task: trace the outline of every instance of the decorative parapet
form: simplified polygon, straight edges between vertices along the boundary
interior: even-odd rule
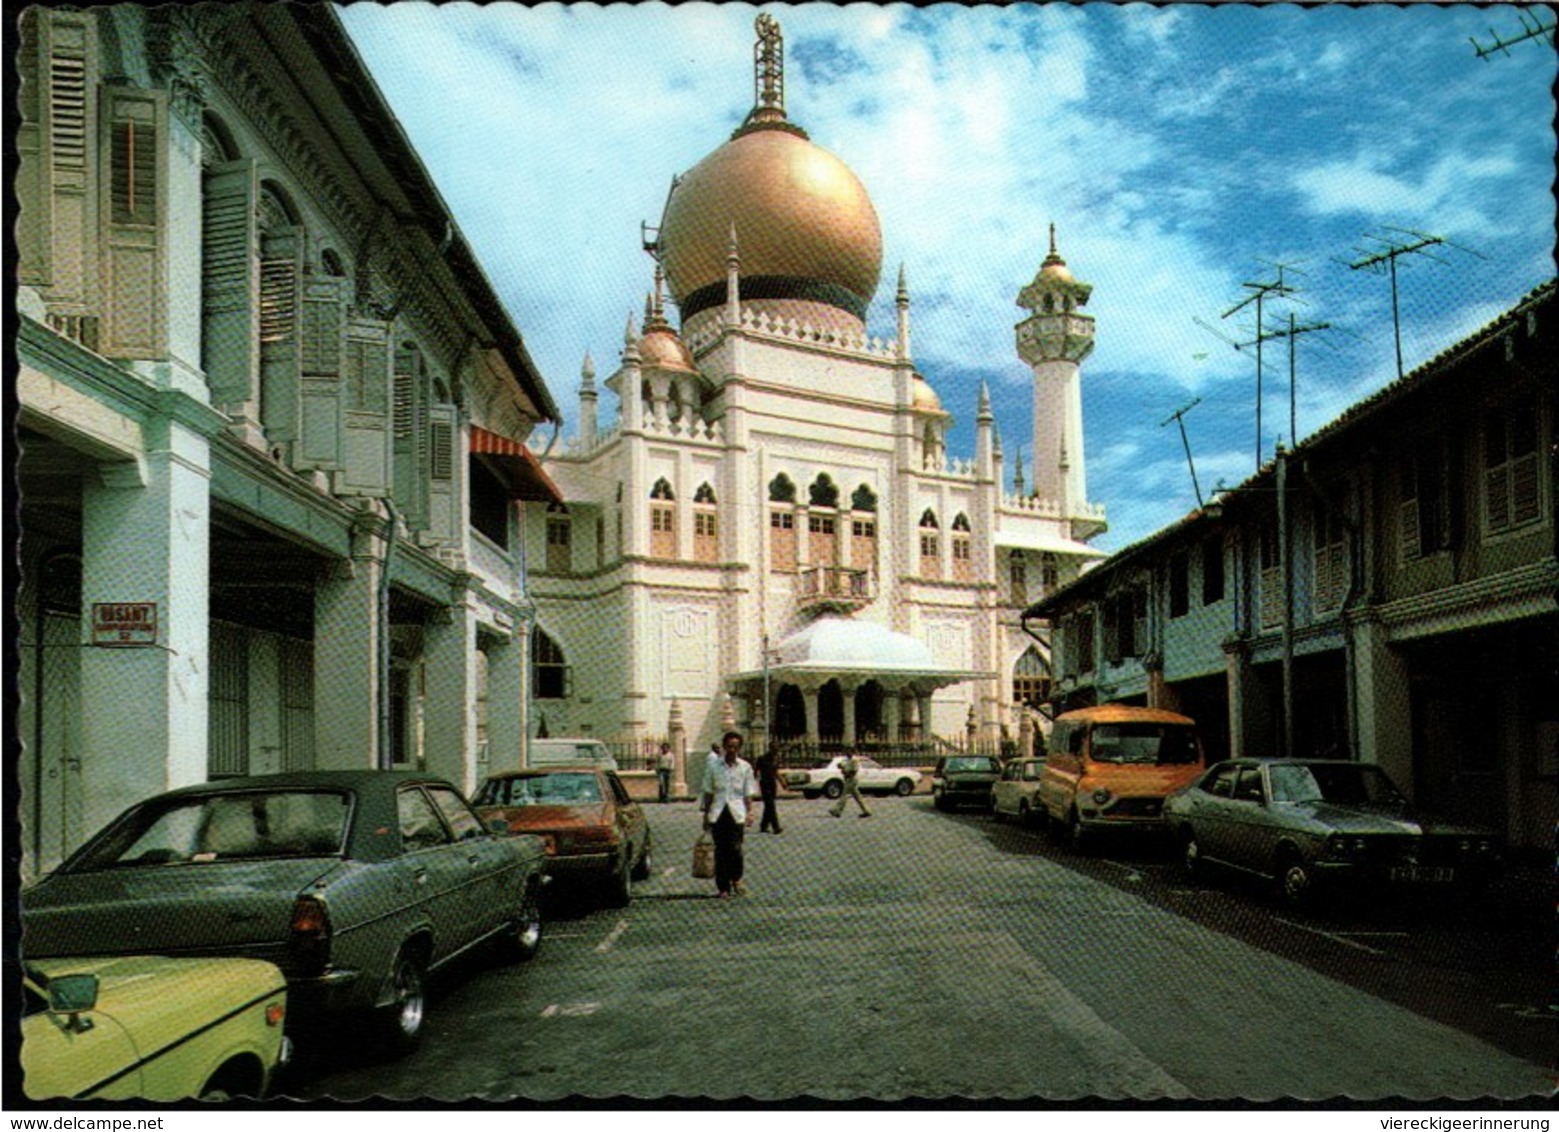
[[[816,611],[826,609],[853,611],[869,605],[875,598],[874,579],[868,570],[834,566],[813,565],[800,568],[797,573],[796,597],[798,611]]]
[[[740,328],[748,334],[812,346],[819,345],[865,357],[895,360],[897,356],[897,341],[861,334],[854,334],[828,327],[814,327],[809,323],[749,309],[742,310]],[[723,315],[711,321],[687,337],[687,345],[696,356],[717,344],[725,334],[730,325]]]
[[[1001,507],[1004,511],[1021,513],[1057,520],[1069,519],[1101,522],[1106,522],[1106,508],[1104,504],[1080,503],[1064,508],[1059,501],[1035,496],[1007,494],[1003,496]]]

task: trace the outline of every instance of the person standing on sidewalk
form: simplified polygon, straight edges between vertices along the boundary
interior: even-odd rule
[[[701,804],[704,828],[710,831],[714,842],[715,878],[718,896],[722,898],[745,895],[743,842],[746,828],[757,814],[753,804],[757,795],[757,782],[752,766],[739,756],[743,745],[742,735],[729,730],[722,738],[720,749],[711,751],[707,761],[703,782]]]
[[[674,758],[670,743],[662,742],[660,746],[656,766],[656,771],[658,787],[658,802],[663,803],[669,802],[671,781],[674,766]]]
[[[777,815],[777,797],[779,770],[777,754],[771,749],[766,749],[757,761],[756,768],[763,809],[760,825],[760,832],[771,832],[778,835],[782,832]]]
[[[871,813],[864,800],[859,788],[859,764],[855,751],[851,749],[846,751],[839,765],[843,780],[843,792],[829,812],[833,817],[840,817],[848,799],[853,797],[860,809],[859,816],[863,818],[870,817]]]

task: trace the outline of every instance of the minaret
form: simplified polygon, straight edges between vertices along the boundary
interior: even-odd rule
[[[1062,505],[1064,515],[1087,501],[1079,366],[1094,345],[1094,319],[1080,312],[1091,294],[1091,285],[1075,280],[1056,248],[1054,224],[1050,226],[1050,250],[1035,278],[1020,292],[1016,304],[1030,312],[1015,328],[1017,353],[1034,372],[1033,492],[1036,496]]]
[[[594,447],[597,433],[597,425],[598,395],[595,383],[595,367],[591,356],[587,351],[583,359],[579,392],[580,410],[580,428],[579,432],[581,449],[587,453]]]
[[[979,393],[976,416],[976,436],[975,455],[976,475],[983,480],[992,479],[994,474],[994,447],[993,434],[995,418],[992,409],[987,382],[982,381]]]
[[[897,313],[897,344],[896,357],[902,361],[909,361],[912,357],[910,334],[910,322],[909,313],[910,301],[907,289],[905,270],[902,262],[899,271],[895,302]]]

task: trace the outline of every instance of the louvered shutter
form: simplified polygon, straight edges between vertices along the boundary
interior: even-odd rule
[[[1403,561],[1421,556],[1422,545],[1418,497],[1419,491],[1417,459],[1410,455],[1401,467],[1401,494],[1398,508],[1400,553]]]
[[[52,78],[51,61],[43,57],[41,24],[48,14],[37,7],[25,8],[20,19],[21,42],[17,57],[20,85],[17,149],[20,158],[16,186],[19,204],[17,227],[19,281],[26,285],[45,286],[49,283],[50,185],[46,131],[51,118],[52,91],[44,76]]]
[[[22,77],[27,98],[23,111],[32,121],[23,123],[16,140],[22,160],[17,181],[20,209],[17,225],[22,281],[46,287],[50,309],[81,317],[93,312],[98,297],[97,157],[97,102],[89,89],[97,74],[95,18],[76,12],[58,12],[36,7],[27,9],[23,27]]]
[[[261,379],[261,419],[269,444],[286,445],[298,438],[301,409],[301,374],[300,323],[303,235],[301,228],[281,233],[267,233],[263,239],[259,270],[259,300],[258,331]]]
[[[426,493],[428,434],[426,416],[424,364],[422,354],[408,343],[396,352],[394,368],[393,443],[393,478],[395,502],[412,530],[427,527]]]
[[[382,496],[389,495],[391,478],[390,415],[392,392],[391,353],[391,328],[388,322],[353,316],[347,320],[346,339],[343,451],[344,469],[337,488],[340,494]]]
[[[165,356],[166,281],[162,245],[166,237],[161,171],[167,167],[167,94],[161,91],[109,87],[103,91],[106,108],[101,116],[104,133],[99,152],[108,155],[108,185],[101,198],[107,213],[106,254],[102,257],[104,308],[99,327],[99,349],[106,357],[148,359]]]
[[[293,451],[294,468],[307,469],[341,470],[343,466],[342,448],[344,421],[343,399],[346,313],[351,299],[350,283],[343,278],[308,278],[301,291],[300,330],[300,435]]]
[[[256,213],[259,184],[256,162],[248,160],[216,166],[203,180],[202,291],[202,358],[213,403],[222,407],[257,398],[259,363],[256,326],[259,288]]]
[[[1538,470],[1537,441],[1537,415],[1530,406],[1525,409],[1512,411],[1510,416],[1509,441],[1510,522],[1512,526],[1520,526],[1539,519],[1540,484]]]
[[[459,508],[459,494],[457,450],[459,443],[459,429],[455,405],[435,404],[429,407],[428,438],[428,472],[427,535],[434,540],[450,543],[458,542],[461,528]]]

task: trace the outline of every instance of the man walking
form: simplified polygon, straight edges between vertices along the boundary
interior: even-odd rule
[[[658,800],[661,804],[669,801],[671,780],[674,767],[674,758],[670,743],[662,742],[660,746],[656,766],[656,770],[658,786]]]
[[[711,832],[714,844],[716,893],[721,898],[745,895],[743,843],[746,825],[750,825],[757,811],[752,804],[757,794],[757,785],[752,765],[739,757],[743,742],[741,734],[729,730],[722,738],[719,750],[712,750],[706,763],[701,800],[704,828]]]
[[[756,768],[763,808],[759,832],[771,832],[779,835],[782,831],[777,817],[778,757],[773,749],[766,749],[757,761]]]
[[[870,817],[871,813],[864,800],[859,788],[859,763],[854,750],[847,750],[839,765],[843,780],[843,792],[829,813],[836,818],[840,817],[848,799],[853,798],[861,810],[859,816],[863,818]]]

